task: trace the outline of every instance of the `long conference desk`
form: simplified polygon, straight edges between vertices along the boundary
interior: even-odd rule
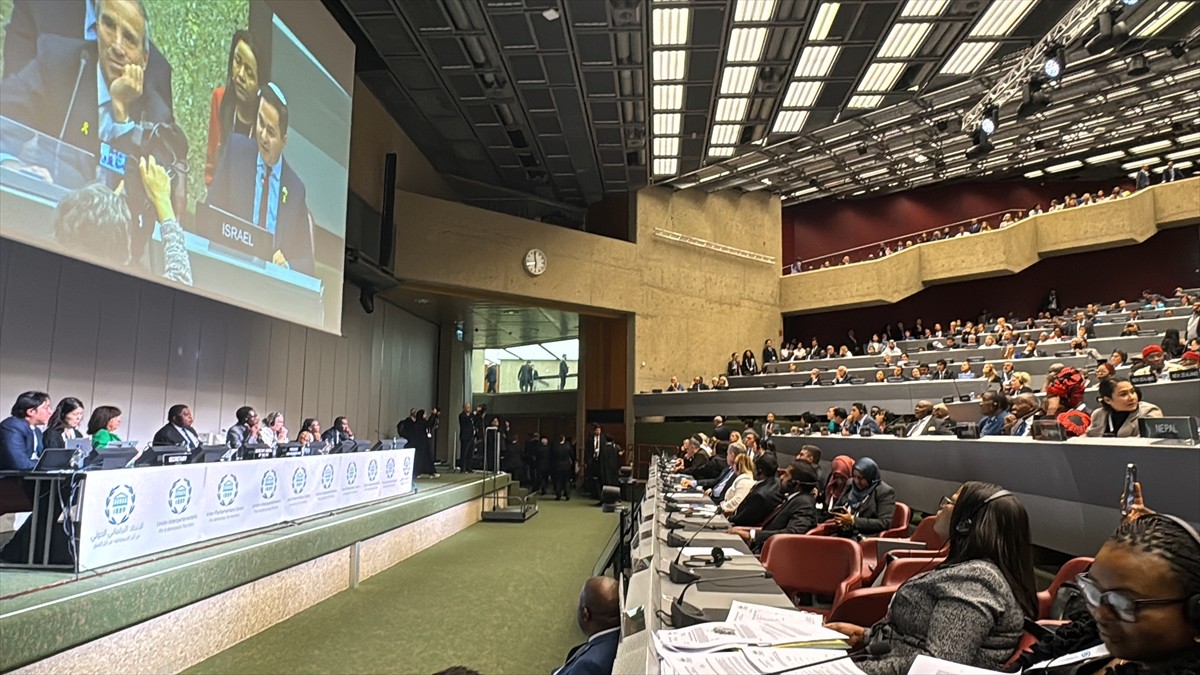
[[[1148,507],[1200,524],[1200,447],[1181,445],[1153,439],[1077,438],[1062,443],[1005,437],[965,440],[949,437],[898,438],[884,435],[865,438],[836,436],[783,436],[772,436],[781,467],[795,457],[805,443],[820,447],[824,462],[844,454],[856,459],[869,456],[879,464],[883,479],[895,488],[897,500],[925,513],[936,513],[941,497],[952,494],[966,480],[993,482],[1019,495],[1030,515],[1033,544],[1077,556],[1092,556],[1120,522],[1119,504],[1126,464],[1135,463]]]
[[[1153,331],[1159,335],[1168,328],[1180,329],[1181,334],[1186,325],[1190,309],[1178,305],[1171,308],[1175,316],[1165,317],[1161,315],[1167,310],[1147,310],[1144,317],[1130,320],[1127,314],[1098,314],[1095,318],[1093,324],[1094,337],[1089,340],[1120,337],[1123,330],[1128,323],[1135,323],[1141,331]],[[912,352],[926,347],[931,340],[922,338],[897,341],[897,345],[900,349]],[[1014,328],[1015,332],[1030,333],[1052,332],[1055,326],[1051,324],[1030,329]],[[984,334],[994,334],[994,330]]]
[[[987,361],[998,361],[1002,352],[1002,347],[981,347],[977,347],[922,351],[910,350],[905,352],[912,360],[931,364],[941,357],[959,363],[972,357],[979,357]],[[798,369],[805,370],[804,364],[814,364],[807,367],[822,367],[826,364],[843,365],[849,368],[863,368],[870,367],[882,360],[882,355],[867,355],[863,356],[836,357],[832,359],[816,359],[765,364],[764,370],[769,373],[786,372],[791,363],[801,364]],[[1088,346],[1095,349],[1102,355],[1109,355],[1115,350],[1121,350],[1130,354],[1139,353],[1146,345],[1161,343],[1161,335],[1152,336],[1142,335],[1136,336],[1097,338],[1089,341]],[[1069,341],[1043,343],[1038,345],[1038,350],[1052,357],[1056,351],[1070,351],[1070,345]],[[924,346],[929,341],[920,341],[919,345]]]
[[[636,522],[630,548],[632,569],[623,598],[621,636],[613,672],[657,674],[661,671],[658,655],[650,636],[659,628],[669,627],[673,601],[683,593],[687,585],[671,582],[668,569],[682,548],[669,545],[668,519],[677,520],[683,514],[667,512],[667,500],[660,483],[659,466],[652,464],[642,501],[635,511]],[[794,605],[772,580],[764,578],[745,578],[765,571],[739,536],[722,533],[729,523],[718,514],[707,528],[702,528],[707,518],[693,517],[683,518],[683,528],[674,531],[677,537],[689,538],[696,534],[689,547],[709,549],[717,546],[735,550],[743,555],[732,556],[721,568],[692,568],[703,579],[686,590],[683,602],[712,620],[723,620],[734,599],[771,607],[793,609]],[[701,495],[695,501],[713,503]],[[738,578],[723,581],[726,576]]]
[[[75,506],[67,515],[78,538],[73,570],[79,572],[235,534],[278,525],[379,500],[399,497],[413,492],[413,448],[395,450],[252,460],[75,472],[2,472],[6,475],[34,482],[54,495],[73,481],[83,488]],[[50,528],[65,525],[34,510],[32,530],[45,539],[40,547],[31,545],[28,567],[55,567],[38,560],[49,554]]]

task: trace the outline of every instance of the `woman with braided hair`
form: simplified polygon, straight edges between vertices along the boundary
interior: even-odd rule
[[[1135,509],[1102,547],[1090,569],[1076,578],[1087,610],[1078,612],[1051,637],[1044,639],[1014,665],[1030,675],[1200,675],[1200,535],[1184,521],[1172,516],[1152,513],[1142,505],[1140,485],[1135,485]]]

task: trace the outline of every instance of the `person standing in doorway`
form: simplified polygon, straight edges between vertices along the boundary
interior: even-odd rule
[[[559,365],[560,390],[564,390],[568,373],[569,373],[569,368],[566,355],[564,354],[561,359]]]

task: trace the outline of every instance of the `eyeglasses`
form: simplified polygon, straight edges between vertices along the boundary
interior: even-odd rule
[[[954,507],[956,501],[953,497],[949,496],[943,496],[939,503],[939,509],[948,506]]]
[[[1162,599],[1132,599],[1125,591],[1102,591],[1086,573],[1081,573],[1076,576],[1075,580],[1082,593],[1084,599],[1091,608],[1099,608],[1103,602],[1123,622],[1132,623],[1137,621],[1137,613],[1140,608],[1145,606],[1170,605],[1184,602],[1186,598]]]

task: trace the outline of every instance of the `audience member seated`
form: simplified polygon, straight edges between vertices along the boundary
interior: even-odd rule
[[[895,490],[881,479],[878,466],[872,459],[863,457],[854,464],[849,487],[834,504],[829,513],[837,528],[837,536],[856,538],[875,535],[891,527],[895,506]]]
[[[1102,405],[1093,412],[1086,435],[1092,437],[1128,437],[1139,436],[1138,419],[1163,416],[1161,409],[1156,405],[1140,400],[1140,391],[1126,378],[1109,378],[1102,381],[1099,386],[1099,400]]]
[[[1005,418],[1003,433],[1011,436],[1026,437],[1031,436],[1032,422],[1044,412],[1038,397],[1034,394],[1029,392],[1020,394],[1013,398],[1009,413]]]
[[[82,439],[86,436],[79,430],[85,412],[83,403],[79,399],[72,397],[67,397],[61,400],[48,421],[46,429],[43,433],[44,448],[64,448],[68,440]]]
[[[979,403],[982,415],[978,423],[979,438],[991,435],[1002,434],[1004,430],[1005,413],[1008,407],[1007,398],[1001,392],[986,391],[981,395]]]
[[[856,402],[851,405],[848,417],[846,419],[841,431],[842,435],[861,435],[864,430],[871,434],[877,434],[881,433],[881,428],[872,416],[868,415],[866,407],[863,403]]]
[[[313,418],[305,418],[297,436],[297,442],[301,443],[306,445],[318,441],[321,436],[319,421]]]
[[[1197,620],[1197,600],[1200,596],[1200,539],[1191,527],[1171,516],[1134,512],[1101,548],[1089,570],[1076,578],[1086,608],[1069,615],[1071,621],[1040,642],[1014,664],[1030,675],[1098,674],[1103,675],[1170,675],[1200,672],[1200,624]]]
[[[1145,365],[1140,367],[1134,366],[1135,370],[1130,374],[1133,376],[1155,375],[1158,379],[1165,379],[1167,372],[1165,368],[1166,355],[1162,347],[1159,345],[1152,344],[1145,347],[1142,351],[1142,359]]]
[[[838,366],[836,370],[836,375],[832,382],[833,385],[851,384],[851,379],[848,373],[848,369],[844,366]]]
[[[960,379],[973,379],[976,377],[971,368],[969,363],[964,361],[961,365],[957,378]]]
[[[153,437],[152,445],[185,447],[189,450],[194,450],[201,445],[198,434],[193,427],[194,420],[192,411],[186,404],[175,404],[168,411],[168,422],[157,431]]]
[[[597,576],[587,580],[580,593],[576,619],[580,628],[588,638],[587,642],[573,649],[562,667],[554,671],[554,675],[611,675],[620,639],[620,616],[619,585],[613,577]]]
[[[40,428],[48,422],[53,412],[49,395],[38,391],[27,391],[18,396],[11,410],[11,416],[0,422],[0,470],[28,471],[34,468],[44,448],[43,434]]]
[[[783,500],[765,519],[761,529],[755,528],[756,523],[746,527],[736,526],[731,528],[729,532],[737,535],[747,542],[753,552],[760,552],[768,539],[776,534],[804,534],[817,525],[817,515],[816,500],[818,481],[816,466],[806,461],[794,460],[784,469],[780,484]]]
[[[87,427],[87,435],[91,437],[93,451],[105,448],[111,443],[120,443],[121,439],[116,432],[122,424],[122,411],[114,406],[97,406],[91,415]]]
[[[1023,633],[1026,620],[1036,620],[1037,610],[1032,548],[1028,515],[1017,497],[995,485],[971,481],[963,485],[952,498],[946,499],[936,517],[935,532],[950,542],[947,560],[931,571],[915,576],[897,589],[885,618],[869,629],[839,622],[827,626],[847,635],[856,650],[879,641],[890,647],[883,656],[860,658],[855,665],[871,675],[907,673],[915,657],[922,654],[975,667],[997,670],[1014,654]]]
[[[342,416],[338,416],[334,420],[332,427],[328,429],[321,435],[321,439],[333,446],[346,441],[354,441],[355,437],[346,417]],[[419,440],[410,439],[410,445],[420,445]]]
[[[754,461],[748,453],[744,452],[736,455],[733,464],[733,475],[728,487],[718,505],[721,511],[728,516],[733,514],[741,503],[750,493],[755,483],[755,474]]]
[[[285,418],[283,412],[273,411],[268,413],[264,419],[259,434],[262,443],[270,446],[274,449],[278,444],[288,442],[289,433],[285,426]]]
[[[818,495],[825,482],[825,475],[824,470],[820,465],[822,453],[819,447],[807,444],[802,446],[796,458],[798,460],[812,465],[817,476],[817,483]]]
[[[755,483],[750,492],[728,519],[730,524],[736,526],[754,526],[764,522],[767,518],[784,499],[778,476],[778,463],[774,452],[769,452],[754,458]]]
[[[669,385],[665,389],[666,392],[681,392],[685,390],[683,386],[679,381],[677,376],[671,376]]]
[[[852,478],[855,460],[847,455],[839,455],[832,460],[830,474],[824,482],[819,497],[820,510],[827,515],[833,507],[842,497]]]

